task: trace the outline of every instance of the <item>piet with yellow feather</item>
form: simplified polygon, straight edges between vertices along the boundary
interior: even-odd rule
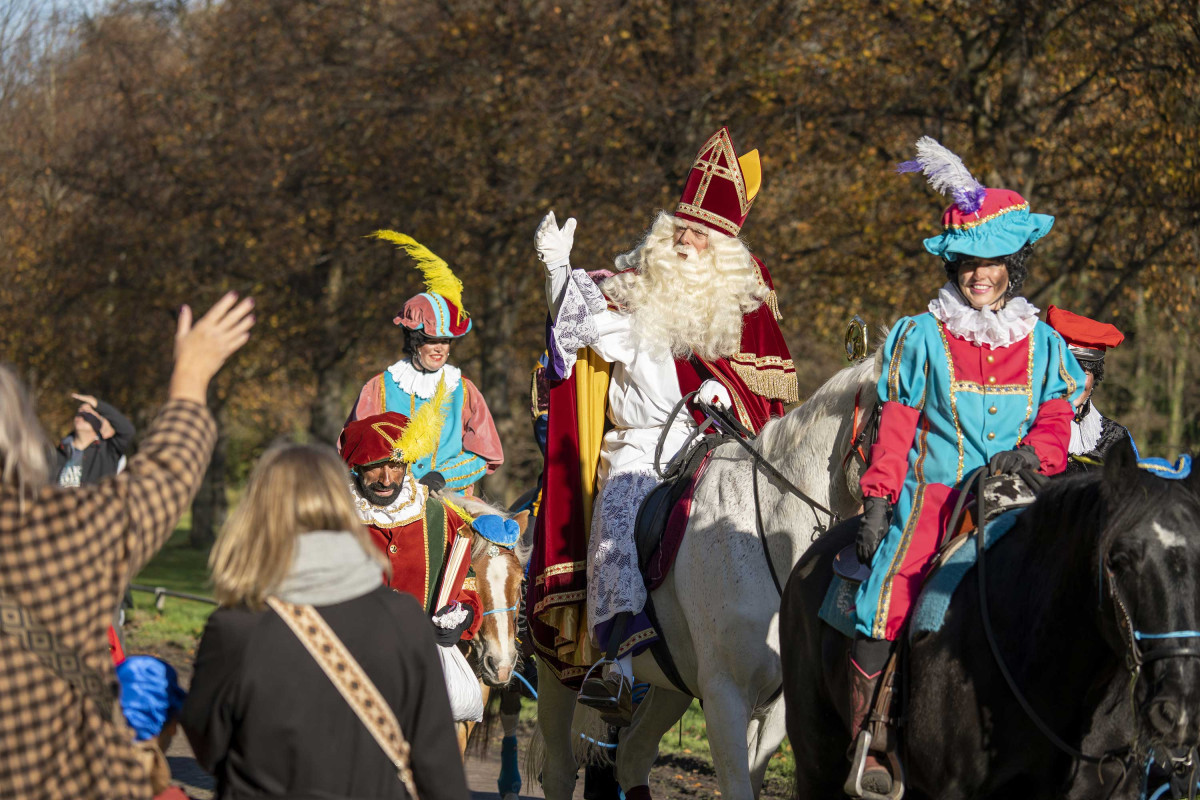
[[[459,338],[471,330],[472,322],[462,303],[463,284],[453,273],[446,261],[406,234],[388,230],[379,230],[370,235],[375,238],[390,242],[407,253],[424,276],[426,291],[409,299],[392,322],[413,331],[420,331],[430,338]]]
[[[410,465],[430,457],[437,451],[450,395],[442,378],[432,399],[418,408],[411,418],[397,412],[389,411],[349,422],[342,432],[340,446],[343,459],[352,470],[389,461]]]

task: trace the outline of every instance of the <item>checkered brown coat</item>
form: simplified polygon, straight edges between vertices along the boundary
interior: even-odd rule
[[[126,583],[164,543],[197,490],[215,442],[217,426],[203,405],[174,399],[164,406],[124,473],[94,485],[73,489],[45,488],[22,508],[15,490],[0,488],[0,587],[79,654],[88,665],[115,681],[105,633]],[[103,717],[94,705],[8,635],[0,634],[0,798],[87,799],[150,798],[150,783],[131,751],[132,731]]]

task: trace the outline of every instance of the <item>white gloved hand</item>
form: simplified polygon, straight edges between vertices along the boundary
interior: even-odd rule
[[[732,399],[727,388],[717,380],[712,379],[708,379],[701,384],[695,399],[709,403],[715,406],[728,409],[732,406]]]
[[[545,264],[547,271],[568,265],[570,253],[572,248],[576,222],[575,218],[569,218],[560,230],[557,224],[554,213],[550,211],[540,224],[535,234],[535,246],[537,250],[539,259]]]

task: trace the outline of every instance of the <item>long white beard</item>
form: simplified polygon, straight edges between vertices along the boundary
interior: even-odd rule
[[[634,267],[636,271],[619,274],[605,281],[601,287],[611,299],[633,316],[633,329],[640,345],[650,348],[667,348],[675,358],[687,358],[694,354],[705,359],[729,357],[740,351],[744,315],[758,308],[769,293],[760,282],[749,252],[739,240],[710,233],[708,246],[700,254],[690,247],[676,248],[673,242],[674,218],[663,214],[640,247],[616,260],[618,268]]]

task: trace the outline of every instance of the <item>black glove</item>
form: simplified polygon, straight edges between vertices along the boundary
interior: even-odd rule
[[[462,607],[466,609],[467,613],[464,619],[459,625],[449,628],[442,628],[434,625],[434,633],[437,644],[443,647],[448,647],[456,645],[465,631],[469,629],[474,619],[474,609],[469,605],[463,603]],[[437,617],[452,610],[454,606],[446,605],[433,616]]]
[[[428,487],[431,492],[437,492],[442,490],[446,485],[446,481],[444,477],[441,473],[435,471],[431,471],[419,479],[419,483]]]
[[[873,557],[889,527],[892,514],[892,506],[887,498],[877,497],[867,497],[864,501],[864,513],[861,520],[856,542],[856,553],[859,563],[869,567]]]
[[[1011,450],[999,452],[990,459],[989,466],[989,474],[994,475],[1005,473],[1015,474],[1025,470],[1036,471],[1040,466],[1040,460],[1034,448],[1029,445],[1022,445]]]

